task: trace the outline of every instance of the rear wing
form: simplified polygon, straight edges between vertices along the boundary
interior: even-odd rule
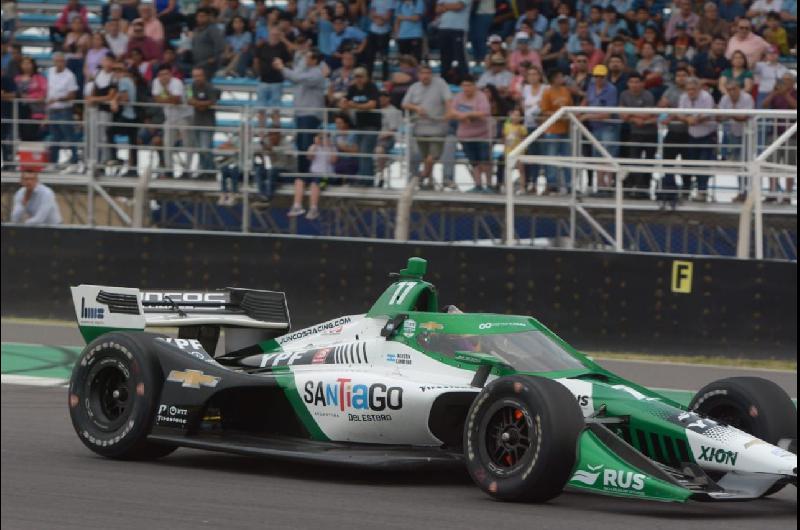
[[[173,327],[210,326],[230,328],[250,328],[282,334],[290,330],[291,325],[285,293],[272,291],[237,288],[227,288],[209,291],[157,290],[89,285],[80,285],[71,289],[76,316],[81,332],[87,342],[104,333],[114,330],[142,330],[148,327]]]

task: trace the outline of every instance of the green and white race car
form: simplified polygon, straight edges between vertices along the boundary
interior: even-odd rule
[[[665,501],[755,499],[796,483],[796,407],[784,391],[767,380],[747,377],[725,379],[708,385],[695,396],[688,409],[653,391],[616,376],[580,354],[533,317],[496,314],[466,314],[451,306],[441,309],[436,288],[424,279],[427,262],[413,257],[366,314],[341,317],[292,332],[285,295],[277,292],[230,288],[214,291],[169,291],[83,285],[71,288],[78,324],[88,343],[73,371],[69,389],[69,411],[79,439],[94,452],[116,459],[159,458],[182,446],[234,453],[359,466],[465,465],[477,485],[494,499],[545,502],[569,488],[609,495]],[[147,333],[144,328],[177,328],[177,334]]]

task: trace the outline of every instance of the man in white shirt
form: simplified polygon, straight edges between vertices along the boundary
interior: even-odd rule
[[[54,192],[46,185],[39,183],[37,173],[32,171],[23,171],[20,181],[22,186],[14,195],[11,222],[32,225],[54,225],[61,224],[62,218],[56,200]]]
[[[113,55],[117,58],[121,58],[126,54],[129,40],[128,36],[121,31],[120,24],[118,20],[111,19],[105,23],[105,38]]]
[[[724,138],[723,161],[742,159],[743,134],[745,123],[751,118],[747,116],[734,116],[725,117],[724,130]],[[719,110],[754,109],[754,102],[752,96],[744,91],[734,79],[728,79],[726,85],[726,93],[719,102]],[[739,194],[734,198],[734,202],[740,202],[746,199],[748,187],[747,176],[738,176]]]
[[[166,169],[164,175],[169,178],[173,177],[173,157],[176,141],[180,138],[184,138],[183,145],[186,146],[190,135],[186,134],[186,130],[175,128],[188,125],[192,110],[185,105],[185,88],[183,82],[172,74],[170,66],[161,64],[152,85],[152,94],[154,102],[164,104],[164,131],[162,140],[164,147],[163,153],[159,152],[159,166]]]
[[[77,171],[78,160],[74,124],[65,122],[73,122],[73,102],[79,89],[74,73],[66,68],[66,59],[62,53],[56,51],[53,55],[53,66],[47,70],[47,106],[48,112],[50,140],[53,144],[49,148],[49,159],[52,164],[58,165],[61,147],[66,147],[58,143],[69,143],[67,147],[71,150],[70,166],[65,169],[69,171]]]
[[[717,143],[717,133],[718,125],[713,116],[698,114],[682,115],[678,118],[688,125],[689,142],[694,145],[689,150],[687,159],[693,161],[699,160],[704,161],[715,160],[715,150],[711,146]],[[680,97],[679,108],[692,109],[713,109],[715,104],[712,96],[702,88],[702,83],[695,76],[686,81],[685,93]],[[698,202],[707,202],[708,175],[695,175],[698,192],[694,200]],[[692,175],[683,175],[683,190],[687,195],[691,190]]]
[[[756,104],[758,108],[763,108],[763,102],[766,98],[774,89],[776,82],[783,77],[785,73],[789,72],[788,68],[779,62],[779,50],[774,46],[770,46],[767,51],[765,60],[757,62],[753,67],[753,72],[758,89]]]

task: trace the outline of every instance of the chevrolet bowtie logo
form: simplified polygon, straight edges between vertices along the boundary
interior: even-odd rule
[[[195,370],[188,370],[182,371],[176,370],[172,370],[166,380],[172,382],[182,383],[181,387],[190,388],[200,388],[200,386],[214,387],[220,382],[221,378],[205,374],[201,371]]]

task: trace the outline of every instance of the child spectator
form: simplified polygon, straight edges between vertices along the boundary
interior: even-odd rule
[[[765,40],[778,49],[780,55],[787,56],[790,52],[788,34],[782,22],[780,13],[771,12],[767,15],[766,22],[766,27],[763,34]]]
[[[514,107],[510,112],[503,124],[502,135],[504,142],[504,156],[507,157],[511,152],[515,148],[524,140],[528,133],[528,131],[523,122],[523,114],[519,107]],[[504,181],[504,175],[500,174],[502,166],[498,165],[498,182]],[[523,181],[520,192],[525,193],[525,185]],[[519,161],[514,169],[518,169],[522,175]]]
[[[320,179],[327,178],[333,174],[335,161],[337,157],[336,151],[331,144],[327,134],[323,133],[315,136],[314,142],[309,148],[310,171],[312,175],[309,179],[310,183],[310,192],[309,209],[305,219],[314,220],[319,217]],[[295,178],[295,184],[293,205],[287,215],[291,217],[297,217],[307,212],[302,205],[303,198],[305,191],[305,182],[303,178]]]
[[[758,87],[758,91],[756,101],[756,108],[763,108],[763,102],[774,89],[776,82],[782,78],[789,71],[787,67],[782,64],[778,61],[779,55],[778,49],[774,46],[768,49],[764,62],[760,61],[755,64],[753,70],[755,81]]]
[[[490,159],[490,104],[483,92],[478,90],[473,77],[469,75],[462,79],[461,86],[462,91],[450,100],[447,117],[458,121],[457,137],[471,166],[474,185],[470,192],[484,192],[482,177],[486,176],[487,186],[491,184]]]

